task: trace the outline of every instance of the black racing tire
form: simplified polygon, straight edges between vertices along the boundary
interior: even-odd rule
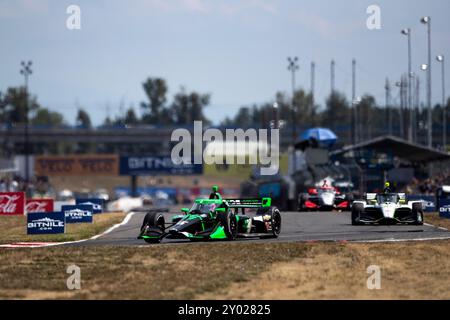
[[[348,205],[346,209],[344,210],[350,212],[352,208],[352,204],[354,200],[354,196],[351,194],[347,194],[346,197],[346,201],[348,201]]]
[[[423,215],[423,211],[422,204],[420,203],[413,203],[412,208],[412,212],[414,219],[413,225],[423,225],[424,221]]]
[[[356,220],[362,215],[362,213],[364,210],[364,205],[359,203],[356,203],[355,205],[354,203],[351,209],[351,221],[353,226],[362,225],[362,223]]]
[[[296,211],[301,212],[303,212],[308,211],[306,207],[305,208],[305,203],[306,199],[304,195],[300,195],[298,203],[298,210]]]
[[[217,213],[216,219],[221,225],[224,229],[224,231],[227,237],[227,240],[233,240],[237,237],[238,229],[238,225],[236,217],[229,209],[228,212],[221,212]]]
[[[143,232],[144,231],[146,227],[152,227],[157,228],[164,232],[165,228],[165,221],[164,216],[162,213],[158,212],[148,212],[145,217],[143,223],[141,227],[141,232]],[[151,239],[144,238],[144,241],[148,243],[159,243],[161,239],[159,238],[149,238]]]
[[[262,208],[258,209],[256,214],[257,216],[261,216],[270,215],[271,219],[271,230],[267,237],[266,235],[264,238],[278,238],[279,234],[281,233],[281,229],[282,223],[281,214],[278,208],[276,207],[271,207],[267,208]]]

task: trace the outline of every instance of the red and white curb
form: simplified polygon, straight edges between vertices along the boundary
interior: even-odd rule
[[[102,233],[94,236],[90,238],[81,240],[65,242],[20,242],[0,245],[0,248],[38,248],[56,246],[71,244],[81,243],[92,240],[95,240],[101,237],[110,233],[121,226],[126,225],[130,220],[135,213],[136,212],[129,212],[122,222],[114,225]]]
[[[55,245],[55,243],[45,242],[19,242],[15,243],[0,245],[0,248],[30,248],[45,247],[53,245]]]

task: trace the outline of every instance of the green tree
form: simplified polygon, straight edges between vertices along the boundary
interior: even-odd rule
[[[165,80],[161,78],[148,78],[143,84],[143,88],[149,102],[142,102],[140,107],[144,110],[143,122],[150,124],[156,124],[160,123],[161,118],[161,114],[164,113],[164,110],[167,99],[166,97],[168,89],[167,85]]]
[[[8,88],[5,94],[0,93],[0,119],[2,122],[19,123],[26,123],[27,99],[27,95],[26,91],[24,87],[12,87]],[[37,101],[36,97],[32,96],[28,96],[28,115],[30,119],[34,113],[40,106]]]
[[[139,120],[135,113],[134,109],[130,107],[127,111],[125,117],[125,124],[132,125],[137,125],[139,122]]]
[[[335,131],[338,129],[345,127],[348,133],[350,134],[350,120],[351,114],[349,105],[344,95],[336,91],[335,91],[327,98],[326,103],[326,107],[321,116],[321,125],[330,128]]]
[[[378,115],[382,116],[384,114],[379,114],[376,110],[376,101],[374,97],[366,94],[361,99],[357,106],[357,110],[358,118],[357,124],[359,127],[360,135],[360,139],[364,140],[371,139],[373,136],[374,130],[376,130],[378,122]]]
[[[91,129],[92,127],[92,125],[89,114],[83,109],[79,109],[78,112],[76,119],[76,125],[83,128],[87,129]]]
[[[89,114],[83,109],[79,109],[78,112],[76,120],[76,125],[84,129],[91,129],[92,125]],[[81,142],[77,144],[76,151],[78,153],[82,153],[82,154],[91,152],[94,150],[94,146],[92,143],[86,142]]]
[[[206,94],[202,94],[195,92],[187,93],[183,86],[180,91],[174,96],[174,100],[171,107],[172,113],[176,124],[183,125],[190,124],[194,121],[202,121],[208,124],[210,122],[204,115],[203,111],[206,106],[210,104],[210,95]]]
[[[295,91],[294,97],[295,115],[295,119],[297,126],[315,126],[317,121],[316,117],[317,112],[316,107],[314,103],[312,93],[307,93],[302,89],[298,89],[300,90]]]
[[[36,125],[54,126],[58,126],[64,124],[64,119],[63,115],[57,112],[54,112],[49,110],[45,108],[41,108],[36,111],[36,112],[34,116],[31,120],[31,124]]]
[[[109,116],[107,117],[106,117],[103,123],[103,126],[110,126],[114,123],[113,122]]]

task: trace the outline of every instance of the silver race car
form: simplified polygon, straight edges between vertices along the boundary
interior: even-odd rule
[[[351,215],[352,225],[377,224],[399,224],[423,225],[423,216],[422,201],[407,201],[405,193],[381,193],[383,194],[367,193],[365,201],[354,201],[352,206]]]

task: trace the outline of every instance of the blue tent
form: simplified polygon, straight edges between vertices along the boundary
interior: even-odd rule
[[[319,144],[324,145],[329,147],[333,146],[336,142],[337,141],[337,137],[335,133],[329,129],[325,128],[312,128],[303,132],[300,136],[300,140],[303,141],[307,141],[313,139],[315,139]]]

